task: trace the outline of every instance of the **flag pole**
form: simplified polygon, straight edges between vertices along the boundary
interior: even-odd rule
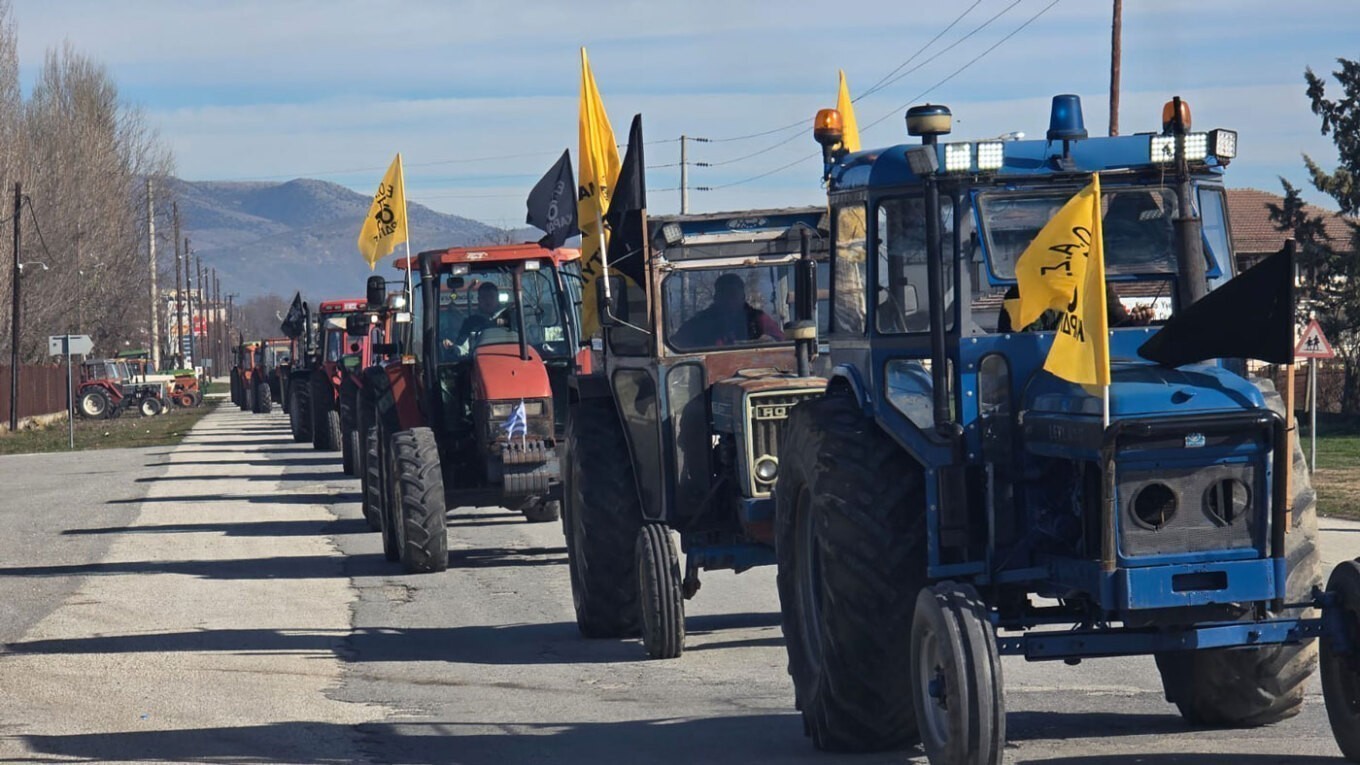
[[[1290,530],[1292,523],[1293,483],[1292,474],[1293,456],[1292,451],[1295,440],[1296,423],[1295,418],[1295,365],[1291,356],[1291,361],[1286,366],[1285,420],[1286,438],[1286,448],[1290,451],[1286,458],[1289,467],[1285,472],[1284,479],[1286,501],[1291,507],[1286,508],[1284,515],[1286,533]]]
[[[402,187],[402,201],[403,205],[402,220],[406,230],[406,234],[404,243],[407,261],[406,278],[406,297],[409,308],[414,306],[413,278],[412,273],[414,265],[411,260],[410,235],[410,225],[408,211],[408,206],[405,194],[404,173],[404,168],[401,163],[401,156],[398,152],[398,163],[400,180]],[[438,306],[433,306],[434,310],[438,311]]]

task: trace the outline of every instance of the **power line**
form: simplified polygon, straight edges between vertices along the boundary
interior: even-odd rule
[[[1062,0],[1052,0],[1049,4],[1036,13],[1012,31],[957,69],[905,103],[888,112],[881,117],[865,125],[864,130],[868,130],[891,116],[895,115],[951,80],[1023,30],[1060,2]]]
[[[703,186],[695,187],[699,191],[714,191],[724,189],[758,180],[783,171],[793,167],[798,164],[807,160],[818,157],[821,153],[814,153],[800,157],[787,164],[766,172],[736,181],[714,186]]]
[[[32,201],[30,196],[24,194],[23,203],[27,208],[30,214],[30,218],[38,235],[39,240],[45,254],[50,259],[54,259],[45,242],[42,232],[32,205]]]
[[[1023,0],[1016,0],[958,39],[915,66],[894,76],[889,75],[889,79],[873,86],[854,101],[876,92],[896,83],[905,77],[923,68],[989,26],[995,21],[1020,4]]]
[[[922,54],[944,35],[947,33],[980,4],[982,0],[975,0],[972,5],[967,8],[947,26],[914,53],[904,62],[870,86],[857,98],[853,98],[851,102],[856,102],[862,98],[875,92],[882,86],[888,85],[887,80],[909,64],[918,56]]]

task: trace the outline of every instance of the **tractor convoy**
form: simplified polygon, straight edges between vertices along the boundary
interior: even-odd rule
[[[364,517],[406,573],[435,573],[449,566],[446,514],[452,506],[497,505],[522,512],[529,523],[561,521],[578,631],[587,638],[638,637],[650,658],[675,659],[685,648],[685,601],[699,594],[701,572],[775,565],[788,665],[806,734],[820,750],[872,751],[921,745],[933,765],[1000,764],[1007,744],[1002,656],[1074,664],[1090,657],[1153,655],[1169,700],[1191,726],[1258,726],[1298,714],[1308,680],[1318,671],[1334,736],[1348,760],[1360,761],[1360,561],[1342,562],[1324,583],[1311,476],[1282,396],[1230,353],[1205,352],[1180,364],[1151,362],[1150,339],[1211,313],[1256,276],[1235,273],[1223,179],[1237,147],[1233,131],[1191,132],[1188,105],[1172,100],[1156,133],[1088,137],[1077,96],[1056,96],[1043,140],[950,141],[951,111],[937,104],[910,108],[906,128],[919,142],[849,153],[836,110],[818,112],[813,133],[823,152],[826,206],[637,218],[642,235],[626,269],[588,282],[578,251],[527,244],[435,249],[398,260],[393,277],[371,276],[363,299],[324,300],[284,327],[287,338],[239,345],[232,400],[252,412],[283,402],[294,439],[339,454],[345,472],[360,479]],[[1025,256],[1071,199],[1091,193],[1090,227],[1074,226],[1060,269],[1100,248],[1108,316],[1108,384],[1080,384],[1048,371],[1060,336],[1085,337],[1077,291],[1031,325],[1019,326]],[[82,377],[81,414],[157,404],[113,368],[94,365]],[[1138,296],[1157,296],[1173,319],[1153,323],[1143,310]],[[587,336],[580,317],[588,300],[601,328]]]

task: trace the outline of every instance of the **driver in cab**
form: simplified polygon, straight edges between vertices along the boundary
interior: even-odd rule
[[[442,345],[446,354],[457,349],[461,352],[474,334],[479,334],[489,328],[498,324],[497,314],[502,310],[499,287],[494,282],[484,281],[477,287],[477,311],[473,313],[463,320],[455,334],[450,327],[441,327]],[[444,312],[444,316],[452,316],[452,311]]]
[[[722,346],[763,340],[780,341],[786,339],[778,323],[763,311],[750,305],[746,300],[746,286],[740,274],[729,273],[719,277],[714,284],[714,296],[712,304],[686,321],[671,339],[678,346],[692,348]]]

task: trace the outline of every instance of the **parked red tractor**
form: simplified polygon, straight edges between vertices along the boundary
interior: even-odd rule
[[[522,511],[530,522],[555,521],[560,515],[561,489],[557,450],[564,422],[568,375],[590,362],[579,341],[580,264],[576,250],[545,250],[533,244],[435,250],[398,262],[398,268],[418,270],[410,329],[398,344],[378,349],[396,352],[383,364],[368,369],[362,393],[375,423],[366,435],[367,486],[366,503],[377,504],[388,560],[400,559],[408,572],[440,571],[448,566],[445,512],[451,500],[494,503]],[[385,299],[382,289],[368,295],[375,308]]]
[[[125,360],[93,359],[84,361],[81,365],[79,386],[77,390],[78,412],[83,417],[93,419],[118,417],[126,410],[135,410],[146,416],[153,416],[161,413],[164,408],[162,386],[153,384],[138,384]]]
[[[312,441],[315,448],[325,451],[341,451],[346,472],[352,472],[353,452],[346,450],[340,416],[340,389],[346,365],[360,370],[369,363],[368,337],[353,338],[347,337],[347,320],[349,316],[362,315],[368,305],[363,298],[322,301],[318,309],[319,325],[319,363],[313,368],[309,381],[308,407],[310,414]]]

